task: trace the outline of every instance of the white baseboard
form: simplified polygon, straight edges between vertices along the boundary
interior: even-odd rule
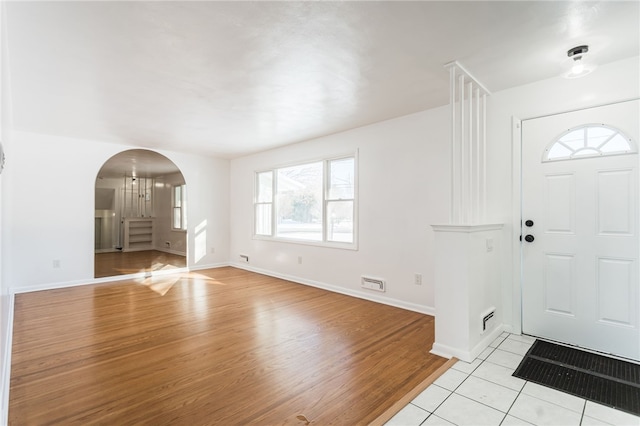
[[[9,302],[7,320],[7,334],[5,344],[3,348],[5,352],[4,356],[5,362],[1,372],[0,385],[0,425],[8,425],[9,396],[10,386],[11,362],[12,346],[14,311],[14,302],[15,298],[13,294],[8,294]]]
[[[102,279],[88,279],[86,280],[79,280],[63,282],[45,283],[29,286],[13,287],[9,287],[8,290],[10,294],[16,294],[25,293],[71,287],[93,284],[104,282]],[[110,277],[112,281],[124,280],[125,279],[130,279],[134,274],[124,276]]]
[[[470,351],[470,355],[471,361],[467,361],[469,362],[473,361],[479,355],[497,338],[504,332],[504,324],[498,324],[495,329],[490,332]]]
[[[500,324],[488,334],[476,345],[471,350],[467,350],[446,345],[436,342],[434,343],[430,353],[450,359],[450,358],[455,357],[466,362],[472,362],[504,331],[502,324]]]
[[[507,324],[503,325],[503,332],[506,332],[512,334],[520,335],[521,333],[521,331],[516,331],[512,325],[505,325]]]
[[[370,294],[363,291],[354,290],[325,283],[254,267],[246,264],[234,262],[220,262],[209,264],[197,265],[192,267],[153,271],[151,276],[159,276],[185,272],[219,268],[230,266],[306,285],[350,296],[428,315],[435,316],[435,308],[416,304],[378,295]],[[52,283],[46,283],[23,287],[12,287],[8,289],[10,294],[16,294],[95,284],[144,278],[148,276],[148,272],[139,272],[139,273],[99,278]]]
[[[196,265],[189,268],[189,271],[194,271],[208,269],[214,269],[223,267],[232,266],[229,262],[221,262],[217,263],[201,265]]]
[[[183,251],[167,248],[161,247],[163,248],[158,247],[156,248],[153,249],[153,250],[162,252],[175,255],[184,256],[186,257],[186,253]]]
[[[16,294],[48,290],[71,287],[96,284],[144,278],[148,276],[148,272],[138,272],[138,273],[105,277],[101,278],[94,278],[62,282],[46,283],[31,286],[21,287],[10,287],[8,290],[10,294]],[[230,266],[228,262],[223,262],[212,264],[200,265],[192,267],[178,268],[152,271],[151,276],[161,276],[192,271]]]
[[[346,295],[395,307],[428,315],[435,316],[435,308],[429,307],[374,294],[370,294],[363,291],[359,291],[321,282],[298,277],[286,274],[279,273],[268,270],[257,268],[245,263],[231,262],[230,266],[290,281],[300,284],[311,286],[329,291]]]
[[[147,277],[149,273],[147,272],[138,272],[138,273],[105,277],[71,281],[50,283],[45,283],[32,286],[20,287],[9,287],[9,293],[16,294],[48,290],[96,284],[98,284],[135,279],[139,279]],[[189,268],[177,268],[173,269],[152,271],[152,276],[159,276],[188,272]]]
[[[96,254],[109,253],[115,253],[119,252],[121,253],[125,252],[144,251],[150,251],[150,250],[163,252],[176,255],[185,256],[186,258],[186,252],[180,250],[176,250],[164,247],[155,247],[151,249],[145,249],[135,250],[129,249],[127,250],[111,248],[107,249],[96,249],[95,252]]]
[[[458,351],[457,350],[448,346],[444,345],[434,342],[430,353],[444,358],[450,359],[455,356],[459,359],[462,359],[454,354]]]
[[[370,294],[363,291],[354,290],[325,283],[254,267],[246,264],[234,262],[220,262],[217,263],[198,265],[190,267],[165,270],[153,271],[152,275],[157,276],[194,271],[232,266],[241,269],[291,281],[297,283],[314,287],[346,295],[428,315],[435,316],[435,308],[416,304],[378,295]],[[24,293],[95,284],[145,278],[148,272],[139,272],[139,273],[91,279],[52,283],[45,283],[32,286],[20,287],[13,287],[9,288],[9,294],[15,294]]]

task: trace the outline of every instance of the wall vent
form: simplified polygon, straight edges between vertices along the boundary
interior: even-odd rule
[[[494,319],[495,313],[495,309],[496,308],[492,307],[482,315],[482,327],[481,334],[483,334],[487,331],[489,331],[493,329],[494,328],[495,318]]]
[[[386,284],[384,279],[362,276],[361,279],[361,287],[364,288],[377,291],[384,292],[386,291]]]

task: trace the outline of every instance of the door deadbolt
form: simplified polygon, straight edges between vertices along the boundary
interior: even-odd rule
[[[526,219],[525,224],[528,227],[532,227],[534,224],[535,223],[531,220],[527,220]]]
[[[533,242],[535,238],[534,237],[533,235],[529,234],[527,235],[526,235],[524,239],[526,239],[524,240],[530,243]]]

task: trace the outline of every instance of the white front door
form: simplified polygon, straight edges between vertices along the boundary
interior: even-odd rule
[[[640,361],[640,309],[639,222],[638,209],[639,187],[637,143],[640,137],[640,101],[636,100],[522,121],[522,325],[524,333]]]

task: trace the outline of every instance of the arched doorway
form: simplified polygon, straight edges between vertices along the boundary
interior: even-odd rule
[[[136,149],[121,152],[107,160],[97,174],[95,185],[95,229],[94,276],[98,278],[186,267],[187,246],[186,241],[186,182],[178,167],[166,157],[150,150]]]

